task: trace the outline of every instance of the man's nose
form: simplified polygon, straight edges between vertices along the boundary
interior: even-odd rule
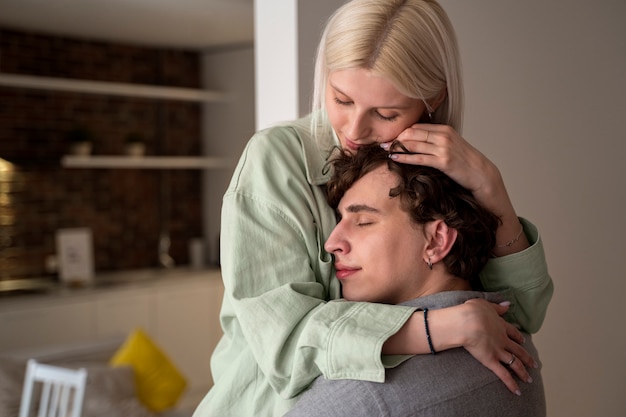
[[[340,223],[339,222],[326,241],[324,246],[325,250],[329,253],[345,253],[348,249],[348,245],[345,239],[341,229]]]

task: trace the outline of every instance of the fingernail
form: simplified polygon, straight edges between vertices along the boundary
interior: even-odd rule
[[[396,154],[389,154],[389,158],[393,160],[397,160],[398,159],[398,155]]]
[[[515,390],[515,394],[518,396],[521,396],[521,392],[522,391],[518,390],[516,392]]]
[[[536,370],[537,369],[539,368],[539,364],[535,361],[533,361],[533,366]]]
[[[389,148],[389,143],[382,143],[381,142],[380,147],[386,150]]]
[[[500,303],[499,304],[499,305],[504,306],[510,306],[511,304],[511,302],[509,301],[504,301]]]
[[[532,383],[533,381],[532,377],[530,375],[527,380],[528,383]]]

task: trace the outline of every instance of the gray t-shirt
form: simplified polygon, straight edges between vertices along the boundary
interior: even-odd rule
[[[415,355],[395,368],[387,369],[385,383],[351,380],[328,380],[320,376],[301,397],[294,408],[285,416],[292,417],[313,416],[317,417],[362,416],[380,416],[393,417],[424,416],[443,417],[451,416],[510,417],[546,416],[545,394],[540,369],[528,369],[534,383],[519,382],[522,395],[518,396],[510,392],[497,376],[477,361],[464,348],[457,348],[430,355]],[[484,298],[490,301],[502,301],[498,294],[467,291],[450,291],[419,298],[403,304],[419,308],[437,309],[460,304],[472,298]],[[529,335],[525,334],[524,348],[540,363],[537,352]]]

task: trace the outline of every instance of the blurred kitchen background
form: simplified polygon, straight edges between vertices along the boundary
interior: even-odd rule
[[[98,272],[163,266],[163,251],[178,265],[189,264],[189,242],[201,239],[205,264],[215,266],[218,262],[220,200],[237,157],[254,129],[253,0],[227,1],[138,2],[112,1],[89,3],[71,0],[51,2],[2,0],[0,10],[0,280],[55,276],[55,235],[58,229],[85,227],[92,230],[94,265]],[[145,157],[168,157],[153,161],[156,167],[142,167],[143,160],[120,169],[117,165],[69,167],[61,161],[72,153],[75,140],[90,140],[92,156],[126,156],[126,142],[132,138],[144,142]],[[83,80],[94,83],[76,91],[53,84],[59,81]],[[132,88],[139,84],[165,88],[146,98]],[[194,94],[191,98],[170,93],[171,88],[181,88]],[[92,93],[104,81],[106,90],[121,93]]]
[[[217,265],[220,203],[236,159],[254,130],[277,121],[293,118],[308,111],[314,52],[323,20],[343,0],[110,0],[94,2],[75,0],[0,0],[0,280],[56,276],[45,268],[50,255],[55,254],[55,234],[58,229],[85,227],[92,229],[96,272],[160,267],[159,246],[165,231],[170,240],[168,253],[179,266],[189,263],[189,241],[202,240],[207,265]],[[623,183],[623,163],[626,153],[622,119],[626,104],[626,3],[622,0],[529,0],[524,2],[495,0],[441,0],[457,31],[463,61],[466,92],[464,136],[499,166],[518,214],[531,219],[540,229],[556,290],[543,327],[534,338],[540,352],[550,416],[626,415],[623,382],[626,344],[621,307],[626,284],[624,276],[626,188]],[[191,373],[204,361],[195,381],[207,383],[208,353],[219,336],[219,292],[202,275],[198,280],[205,292],[190,304],[197,287],[189,286],[163,317],[194,304],[179,321],[155,335],[177,359],[189,358],[185,368]],[[79,166],[85,158],[70,156],[70,138],[86,134],[93,142],[92,156],[117,155],[127,158],[106,163],[123,164],[133,159],[125,156],[125,137],[139,132],[146,145],[144,160],[153,165],[148,168],[108,168]],[[42,329],[78,316],[60,300],[57,313],[0,299],[3,343],[36,318]],[[115,83],[121,94],[80,93],[51,87],[50,79],[89,80],[88,89],[98,89],[98,82]],[[100,333],[126,328],[128,318],[118,305],[102,309]],[[184,92],[158,89],[148,91],[161,98],[139,97],[134,84],[185,88]],[[182,337],[174,333],[200,317],[212,323],[199,322]],[[210,339],[198,342],[212,325]],[[195,356],[188,353],[190,346],[200,346]],[[24,346],[33,332],[24,329]],[[129,310],[139,305],[134,298],[128,302]],[[118,293],[102,294],[118,301]],[[86,321],[84,335],[94,326]],[[166,345],[180,339],[180,346]]]

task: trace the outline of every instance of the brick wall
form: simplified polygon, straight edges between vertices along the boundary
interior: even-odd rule
[[[188,239],[202,235],[201,174],[198,170],[77,169],[62,168],[59,161],[70,149],[69,135],[77,128],[86,129],[93,135],[93,154],[114,155],[123,154],[124,138],[131,132],[139,132],[145,137],[148,155],[200,155],[201,105],[196,103],[4,87],[0,87],[0,157],[12,164],[0,164],[0,280],[53,275],[45,271],[45,258],[55,253],[55,231],[60,228],[89,227],[93,231],[95,267],[99,271],[158,266],[158,244],[160,231],[165,224],[172,241],[170,253],[178,264],[187,263]],[[200,77],[200,56],[192,51],[164,50],[49,36],[0,28],[0,72],[117,82],[188,87],[199,87]]]

